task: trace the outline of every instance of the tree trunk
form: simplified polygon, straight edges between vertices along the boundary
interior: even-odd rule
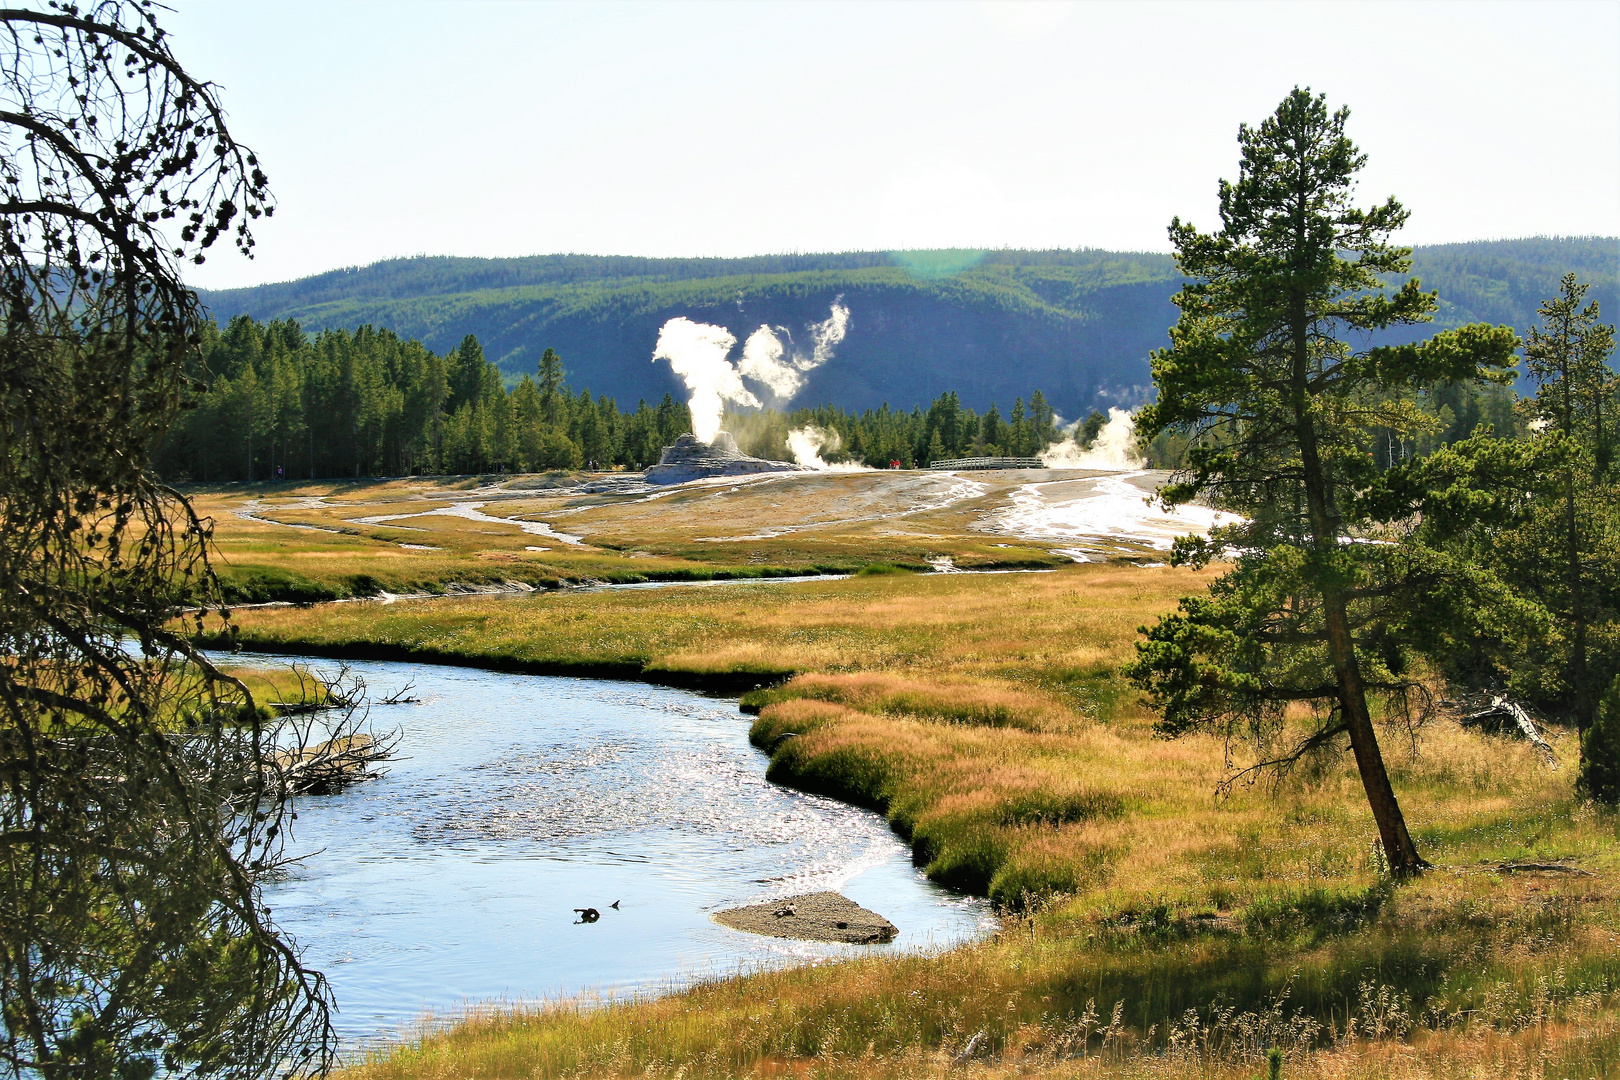
[[[1573,467],[1566,467],[1566,555],[1572,631],[1571,681],[1573,685],[1573,704],[1577,728],[1584,733],[1590,722],[1591,712],[1588,696],[1586,662],[1586,625],[1580,578],[1580,551],[1577,523],[1575,488],[1576,479]],[[1576,342],[1568,312],[1560,320],[1560,379],[1563,400],[1562,431],[1570,439],[1575,439],[1575,422]]]
[[[1574,469],[1568,469],[1566,481],[1567,566],[1573,636],[1572,649],[1572,674],[1575,720],[1579,730],[1584,733],[1592,722],[1594,712],[1587,668],[1587,627],[1582,593],[1581,558],[1576,507]]]
[[[1329,650],[1339,685],[1341,710],[1346,721],[1357,766],[1392,874],[1398,877],[1412,876],[1431,866],[1419,854],[1410,835],[1386,770],[1371,719],[1344,603],[1335,590],[1323,596],[1327,627]]]
[[[1341,712],[1346,723],[1358,769],[1392,874],[1398,877],[1411,877],[1430,866],[1417,852],[1387,774],[1368,708],[1366,690],[1359,668],[1346,602],[1338,586],[1325,580],[1320,584],[1328,651],[1338,687]],[[1338,514],[1330,499],[1308,399],[1307,378],[1309,370],[1308,323],[1301,311],[1293,321],[1293,404],[1311,537],[1321,573],[1328,574],[1339,544]]]

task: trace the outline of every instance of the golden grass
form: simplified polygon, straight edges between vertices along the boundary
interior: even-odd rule
[[[581,1000],[522,1010],[481,1011],[349,1070],[354,1078],[590,1076],[1036,1076],[1251,1077],[1262,1071],[1267,1047],[1283,1048],[1287,1077],[1605,1077],[1620,1061],[1620,1016],[1614,994],[1615,960],[1558,931],[1570,903],[1614,901],[1575,891],[1555,905],[1513,882],[1503,885],[1472,875],[1427,882],[1387,899],[1376,925],[1302,944],[1228,931],[1177,933],[1075,916],[1071,906],[1008,922],[998,936],[942,955],[862,960],[721,980],[667,997],[624,1001]],[[1459,909],[1472,913],[1467,925],[1454,920]]]
[[[524,596],[244,610],[234,615],[246,641],[267,649],[370,649],[423,658],[544,668],[609,664],[672,673],[775,672],[886,672],[955,680],[992,680],[1004,689],[1035,693],[1065,712],[1096,716],[1128,701],[1115,672],[1131,652],[1135,629],[1208,576],[1163,568],[1090,564],[1047,573],[870,577],[799,583],[740,582],[714,586],[597,592],[553,592]]]
[[[1011,688],[1002,683],[939,675],[926,680],[876,672],[844,675],[811,672],[798,676],[779,691],[751,695],[751,705],[764,706],[779,700],[787,702],[806,699],[840,703],[865,712],[894,713],[997,727],[1013,726],[1033,730],[1066,730],[1074,724],[1074,714],[1045,696]]]
[[[935,956],[885,957],[749,976],[645,1001],[561,1003],[543,1010],[482,1012],[353,1068],[354,1077],[753,1076],[1104,1076],[1251,1077],[1264,1072],[1261,1036],[1286,1045],[1285,1077],[1587,1077],[1620,1073],[1618,821],[1572,795],[1573,740],[1561,739],[1562,765],[1550,770],[1525,746],[1434,722],[1413,746],[1391,739],[1385,749],[1410,826],[1437,872],[1398,888],[1380,876],[1365,800],[1350,762],[1326,757],[1274,788],[1247,787],[1216,801],[1224,749],[1209,739],[1161,740],[1118,672],[1140,626],[1209,576],[1113,563],[1036,574],[876,576],[830,581],[251,610],[237,614],[246,641],[271,649],[356,650],[544,670],[609,670],[660,678],[779,673],[796,677],[747,698],[774,779],[876,807],[887,814],[936,877],[1024,909],[988,940]],[[1561,860],[1594,876],[1498,873],[1500,862]]]
[[[327,685],[308,671],[282,665],[227,663],[221,666],[225,673],[239,680],[246,686],[261,714],[269,717],[279,713],[278,704],[315,704],[325,701],[329,696]]]

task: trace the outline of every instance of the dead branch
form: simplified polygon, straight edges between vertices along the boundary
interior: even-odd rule
[[[295,701],[268,701],[283,717],[352,708],[366,699],[367,686],[363,678],[354,674],[347,665],[341,665],[335,677],[313,670],[295,662],[291,667],[298,680],[299,692]]]
[[[376,701],[375,704],[382,705],[411,704],[420,703],[420,698],[409,694],[414,688],[414,682],[409,682],[393,694]]]
[[[1269,772],[1277,784],[1306,756],[1331,745],[1334,739],[1348,731],[1348,725],[1341,720],[1335,720],[1298,742],[1287,751],[1279,756],[1259,761],[1238,770],[1218,783],[1216,787],[1216,800],[1228,798],[1239,785],[1253,784],[1264,774]],[[1230,768],[1231,751],[1228,747],[1228,763]]]
[[[1504,862],[1492,868],[1498,872],[1504,873],[1527,872],[1560,873],[1588,877],[1595,876],[1590,872],[1580,868],[1557,863],[1509,862]]]
[[[283,715],[283,723],[275,741],[284,748],[273,755],[271,763],[288,793],[320,795],[334,793],[353,784],[379,778],[384,772],[374,767],[392,757],[401,735],[397,730],[379,734],[368,724],[369,708],[365,681],[345,665],[333,676],[295,666],[300,683],[300,697],[313,704]],[[341,710],[344,714],[333,722],[328,714]]]
[[[1459,723],[1465,727],[1478,729],[1492,734],[1520,737],[1531,743],[1542,754],[1549,765],[1556,765],[1558,755],[1542,735],[1536,724],[1526,709],[1503,694],[1493,694],[1487,707],[1475,711],[1460,718]]]
[[[369,732],[354,731],[293,750],[277,752],[277,763],[291,793],[320,795],[333,793],[353,784],[379,778],[384,773],[371,767],[391,758],[398,739],[398,732],[379,737]]]

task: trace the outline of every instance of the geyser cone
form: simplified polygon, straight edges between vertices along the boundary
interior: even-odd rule
[[[799,471],[799,466],[756,458],[741,453],[733,436],[721,429],[711,442],[704,442],[692,433],[684,434],[663,450],[659,463],[646,471],[646,481],[655,484],[670,484],[717,476],[741,475],[768,472]]]

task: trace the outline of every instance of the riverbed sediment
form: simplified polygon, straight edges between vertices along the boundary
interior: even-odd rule
[[[899,931],[889,920],[835,892],[821,891],[720,911],[714,915],[715,921],[731,928],[761,935],[801,940],[853,944],[877,944],[892,941]]]

